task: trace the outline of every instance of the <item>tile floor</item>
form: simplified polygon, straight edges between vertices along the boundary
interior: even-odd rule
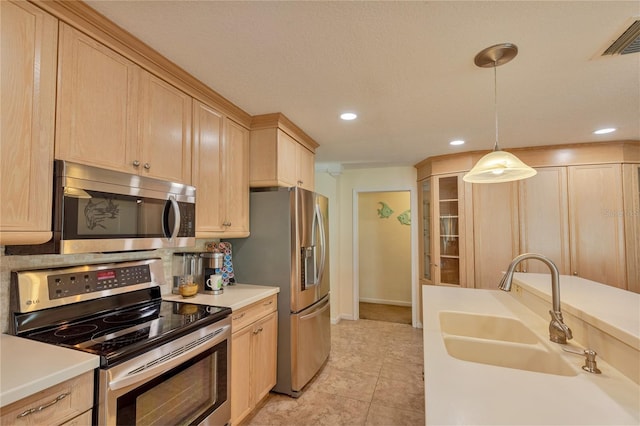
[[[242,426],[285,425],[297,426],[318,425],[333,425],[355,426],[359,425],[410,426],[425,425],[425,414],[423,372],[423,343],[422,330],[413,328],[409,325],[388,322],[368,320],[344,321],[332,326],[332,347],[329,359],[324,367],[306,388],[302,396],[296,399],[273,393],[266,398],[265,402],[242,422]]]

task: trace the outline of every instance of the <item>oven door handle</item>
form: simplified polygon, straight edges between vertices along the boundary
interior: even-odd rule
[[[212,347],[225,340],[230,338],[230,325],[225,325],[204,336],[194,337],[194,340],[185,343],[177,347],[171,349],[169,353],[162,353],[156,357],[137,364],[119,374],[110,381],[108,387],[112,390],[117,390],[134,384],[143,382],[170,370],[186,361],[206,349]]]

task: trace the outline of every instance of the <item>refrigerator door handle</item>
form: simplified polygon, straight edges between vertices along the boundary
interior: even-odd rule
[[[320,284],[324,273],[326,256],[326,231],[324,227],[324,219],[323,214],[318,203],[315,203],[315,215],[317,220],[320,239],[319,243],[320,247],[320,257],[319,264],[317,268],[317,272],[316,283]]]

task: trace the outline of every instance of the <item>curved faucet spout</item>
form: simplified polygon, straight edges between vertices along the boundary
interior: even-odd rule
[[[549,326],[550,336],[550,340],[559,343],[566,343],[567,340],[572,338],[572,333],[569,327],[563,321],[560,303],[559,272],[553,261],[547,257],[536,253],[525,253],[518,256],[513,259],[498,286],[501,290],[510,291],[515,270],[518,264],[527,259],[535,259],[540,261],[547,265],[551,272],[552,298],[552,310],[549,311],[552,319]]]

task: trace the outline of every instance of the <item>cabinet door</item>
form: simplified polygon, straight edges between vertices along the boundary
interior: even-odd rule
[[[253,328],[249,326],[232,334],[231,363],[231,423],[235,425],[252,410],[251,400],[252,394],[250,384],[250,380],[251,374],[250,370],[251,362],[251,344],[253,333]]]
[[[436,284],[454,285],[458,286],[462,284],[463,270],[461,266],[461,252],[460,207],[459,192],[461,181],[457,175],[434,178],[434,197],[433,210],[435,219],[434,224],[434,241],[433,252],[435,260],[434,277]]]
[[[571,242],[571,262],[572,274],[598,282],[626,289],[624,222],[624,211],[622,191],[622,170],[620,164],[600,164],[596,165],[574,166],[568,167],[569,209],[569,217]]]
[[[222,175],[223,175],[222,162],[223,125],[224,119],[223,115],[214,109],[198,101],[194,101],[193,124],[193,169],[192,182],[196,189],[197,200],[196,207],[196,230],[198,239],[207,237],[201,233],[214,232],[221,232],[223,228],[223,208],[224,200],[220,199],[223,190]]]
[[[505,270],[518,252],[517,205],[517,182],[506,182],[508,183],[473,184],[473,207],[475,286],[477,288],[496,289]]]
[[[570,274],[569,237],[567,187],[567,172],[566,167],[537,168],[538,173],[533,177],[519,182],[519,203],[518,207],[520,222],[520,253],[538,253],[548,257],[557,265],[560,274]],[[521,263],[521,270],[525,272],[548,273],[548,267],[541,262],[534,260],[528,260]]]
[[[224,230],[227,235],[235,237],[248,236],[249,230],[249,131],[231,120],[227,119],[225,127],[224,154],[224,159],[222,171],[225,195],[224,200]]]
[[[143,105],[140,118],[141,132],[139,155],[135,158],[140,164],[140,173],[146,176],[190,184],[191,180],[191,125],[192,101],[191,97],[167,83],[146,72],[142,72],[142,83]]]
[[[62,22],[60,26],[58,91],[57,104],[56,142],[55,152],[57,158],[132,173],[138,173],[132,162],[136,159],[138,107],[139,103],[138,86],[140,69],[135,64],[108,48]]]
[[[297,157],[296,161],[297,169],[297,185],[303,188],[311,191],[315,191],[315,154],[300,144],[297,144]]]
[[[277,132],[277,179],[286,186],[297,186],[298,176],[297,178],[298,168],[296,163],[297,159],[297,150],[298,142],[282,130],[278,129]]]
[[[636,164],[625,164],[623,167],[624,210],[626,248],[627,280],[627,286],[628,290],[640,293],[640,165]]]
[[[255,366],[252,370],[252,388],[254,396],[254,404],[258,403],[276,384],[277,358],[277,311],[258,321],[253,328],[254,337],[253,352],[253,361]]]
[[[1,15],[1,88],[0,191],[0,244],[36,244],[48,241],[51,235],[53,161],[57,46],[57,20],[30,3],[1,1],[0,5]]]

